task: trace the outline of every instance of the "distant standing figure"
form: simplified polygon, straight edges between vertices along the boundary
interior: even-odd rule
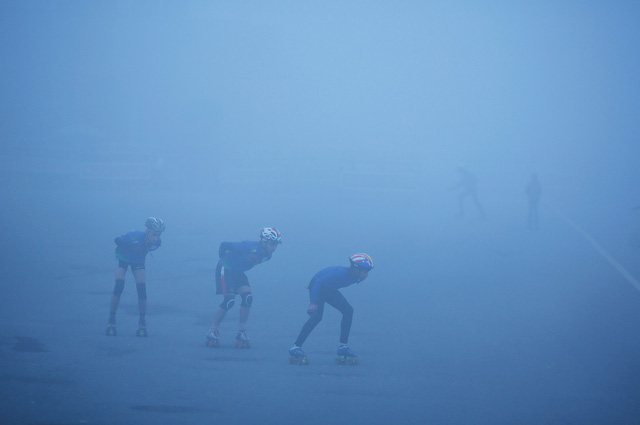
[[[118,264],[115,274],[115,286],[111,297],[110,312],[106,333],[107,336],[116,336],[116,313],[124,286],[127,268],[130,266],[135,279],[138,297],[139,317],[139,322],[136,336],[146,337],[147,333],[145,316],[147,304],[145,259],[147,254],[159,248],[161,244],[160,236],[165,229],[165,224],[161,219],[150,217],[145,221],[146,231],[131,231],[114,239],[116,246],[115,253]]]
[[[249,282],[245,272],[262,262],[270,260],[277,247],[282,241],[280,233],[275,227],[268,227],[260,229],[260,241],[222,242],[219,248],[219,259],[216,269],[216,294],[224,297],[216,312],[210,330],[206,336],[206,346],[218,346],[220,338],[218,328],[229,309],[234,306],[236,295],[240,295],[241,301],[239,312],[239,325],[236,337],[236,346],[246,349],[250,346],[245,327],[253,300],[253,296]]]
[[[533,173],[530,178],[530,181],[526,184],[525,192],[528,198],[528,206],[527,227],[537,229],[539,225],[538,211],[538,207],[542,192],[541,185],[538,179],[537,173]]]
[[[459,176],[459,182],[449,189],[451,190],[458,190],[458,217],[464,217],[464,206],[465,198],[470,197],[477,208],[478,209],[480,218],[485,218],[485,213],[483,208],[479,201],[477,194],[477,178],[463,166],[458,166],[457,169]]]

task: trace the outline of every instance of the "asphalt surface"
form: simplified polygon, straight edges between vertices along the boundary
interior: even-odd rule
[[[70,233],[65,238],[48,238],[42,252],[37,250],[26,260],[27,245],[16,243],[14,260],[6,260],[0,328],[0,415],[2,424],[255,424],[636,424],[640,422],[640,297],[637,289],[578,232],[561,218],[548,213],[538,232],[506,221],[445,218],[426,228],[417,228],[418,217],[388,221],[385,230],[394,235],[372,249],[377,266],[366,282],[342,290],[356,310],[350,344],[361,360],[358,366],[341,366],[334,363],[340,317],[328,307],[324,319],[305,344],[310,366],[289,365],[287,351],[304,321],[307,300],[303,284],[318,268],[299,263],[293,228],[272,261],[248,272],[256,297],[248,328],[253,348],[245,350],[233,348],[237,309],[231,311],[223,324],[221,347],[205,348],[204,339],[218,300],[212,293],[215,247],[199,255],[175,246],[185,243],[167,231],[163,247],[148,262],[148,338],[136,338],[137,310],[133,280],[129,273],[118,316],[118,337],[104,336],[113,277],[112,246],[100,247],[99,256],[89,248],[92,235]],[[633,275],[636,251],[611,239],[601,243]]]

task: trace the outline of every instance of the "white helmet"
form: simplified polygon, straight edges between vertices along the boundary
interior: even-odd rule
[[[282,243],[282,239],[280,233],[276,228],[272,227],[268,227],[264,228],[261,228],[260,232],[260,236],[261,240],[274,241],[278,243]]]
[[[165,225],[163,221],[163,220],[157,218],[151,217],[150,217],[146,220],[145,225],[148,230],[162,232],[164,231],[166,226]]]

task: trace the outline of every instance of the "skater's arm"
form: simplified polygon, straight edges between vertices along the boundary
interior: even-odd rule
[[[131,236],[131,232],[125,234],[115,238],[114,241],[117,246],[128,246],[132,245],[133,242]]]
[[[233,243],[229,242],[223,242],[220,244],[219,251],[219,258],[222,258],[225,254],[228,251],[232,250],[233,246]]]
[[[157,250],[161,245],[161,239],[158,239],[155,243],[148,248],[148,250],[149,252]]]

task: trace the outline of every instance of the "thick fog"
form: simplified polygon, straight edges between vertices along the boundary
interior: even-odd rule
[[[466,2],[48,1],[0,3],[2,110],[0,116],[1,269],[0,328],[0,423],[115,423],[503,424],[638,423],[640,419],[640,276],[639,109],[640,4],[633,2]],[[284,240],[270,260],[246,272],[255,298],[247,326],[252,349],[234,349],[239,300],[221,324],[221,347],[205,347],[205,336],[222,297],[215,295],[214,275],[220,242],[258,241],[260,227],[276,226]],[[310,365],[289,365],[287,352],[307,318],[307,283],[316,272],[328,266],[348,265],[349,254],[370,253],[376,265],[366,281],[340,290],[355,310],[349,345],[361,358],[357,366],[335,365],[341,314],[327,305],[324,318],[304,345]],[[116,267],[114,238],[132,230],[142,230],[149,215],[165,220],[161,248],[146,257],[149,338],[135,338],[138,310],[134,278],[129,271],[117,316],[118,337],[104,336]],[[542,188],[537,221],[529,221],[528,185],[535,174]]]

